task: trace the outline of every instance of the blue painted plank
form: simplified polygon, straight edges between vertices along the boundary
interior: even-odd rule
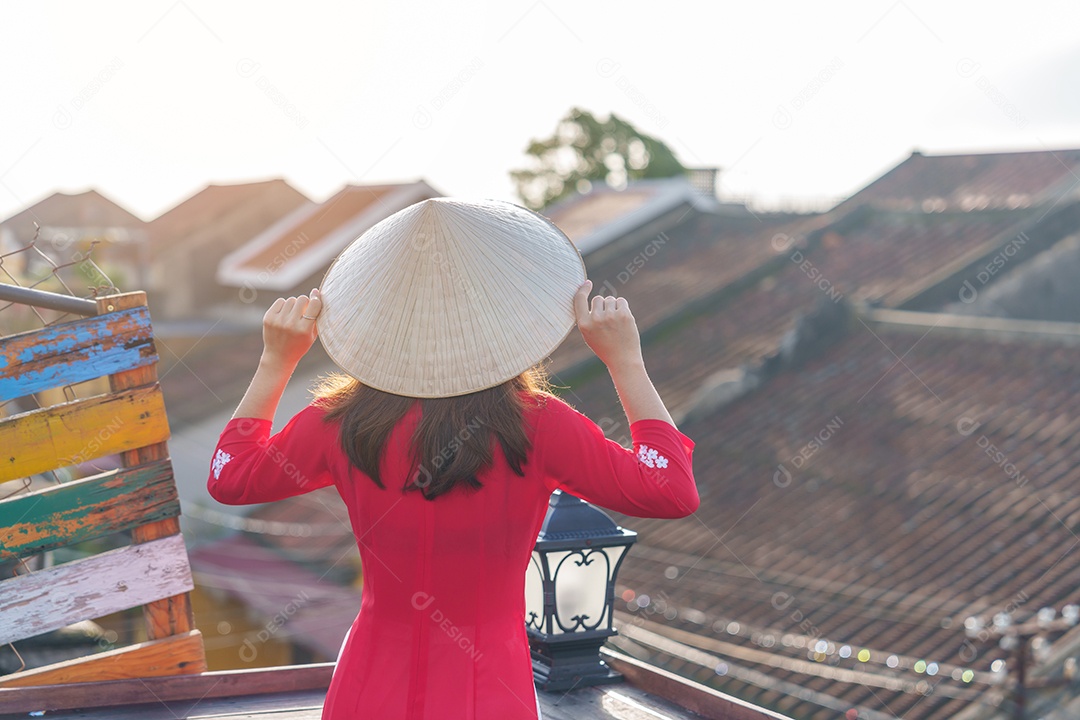
[[[80,382],[156,363],[158,359],[154,345],[148,308],[139,307],[61,324],[0,339],[0,403],[47,389]]]

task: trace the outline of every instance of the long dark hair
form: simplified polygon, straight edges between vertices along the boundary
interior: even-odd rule
[[[421,406],[421,418],[412,435],[411,445],[414,470],[403,486],[403,492],[420,491],[426,499],[431,500],[460,486],[473,491],[483,487],[475,475],[493,463],[494,443],[498,443],[511,469],[521,477],[530,446],[526,423],[529,398],[547,394],[549,386],[543,368],[536,367],[498,386],[456,397],[421,399],[387,393],[367,386],[348,376],[336,374],[324,378],[315,391],[316,401],[327,410],[326,422],[340,421],[340,445],[352,464],[382,488],[386,487],[380,473],[380,463],[386,442],[395,425],[418,402]]]

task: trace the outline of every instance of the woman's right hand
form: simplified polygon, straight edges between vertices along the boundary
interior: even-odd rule
[[[322,299],[318,289],[313,289],[310,297],[303,295],[296,297],[278,298],[265,313],[263,320],[263,332],[264,346],[262,361],[292,370],[313,345],[317,335],[316,320],[322,308]]]
[[[586,343],[609,369],[643,366],[638,328],[625,298],[597,296],[592,299],[591,310],[588,295],[592,288],[592,282],[587,280],[577,291],[574,302],[577,325]]]
[[[588,295],[592,287],[591,281],[587,281],[578,290],[573,302],[579,329],[585,341],[608,368],[628,420],[632,424],[638,420],[655,419],[674,425],[674,421],[649,378],[644,365],[638,329],[625,298],[594,296],[590,310]]]

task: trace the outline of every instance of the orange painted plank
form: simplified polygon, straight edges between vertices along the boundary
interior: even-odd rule
[[[170,435],[161,388],[156,384],[107,395],[97,396],[24,413],[0,420],[0,482],[11,480],[164,441]]]
[[[207,669],[201,634],[198,629],[182,634],[138,644],[0,677],[0,688],[22,687],[170,676],[200,673]]]

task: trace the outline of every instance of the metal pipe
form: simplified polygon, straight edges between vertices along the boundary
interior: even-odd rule
[[[96,301],[31,288],[27,288],[0,282],[0,301],[7,301],[63,312],[87,316],[93,316],[98,315]]]

